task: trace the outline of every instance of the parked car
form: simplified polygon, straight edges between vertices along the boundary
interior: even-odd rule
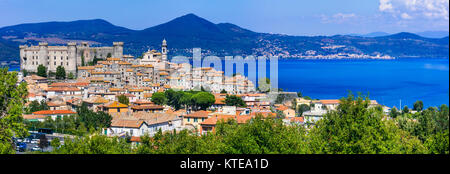
[[[40,149],[39,146],[36,146],[32,148],[32,151],[41,151],[41,147]]]
[[[33,144],[38,144],[38,140],[40,139],[33,139],[29,142]]]
[[[22,142],[18,142],[20,143],[17,143],[17,148],[16,149],[20,152],[24,152],[26,150],[27,146],[27,144]]]

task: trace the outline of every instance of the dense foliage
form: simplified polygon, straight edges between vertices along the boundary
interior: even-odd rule
[[[56,70],[56,79],[65,79],[66,77],[66,72],[64,67],[62,66],[58,66]]]
[[[25,102],[25,98],[27,94],[27,90],[26,83],[17,84],[18,79],[17,76],[18,72],[8,72],[8,68],[0,68],[0,154],[10,153],[14,153],[14,146],[12,138],[14,135],[18,137],[23,137],[27,135],[26,129],[22,122],[23,106]]]
[[[141,136],[141,142],[135,146],[125,143],[125,139],[109,138],[98,135],[78,139],[69,142],[68,146],[64,145],[53,153],[114,153],[118,154],[125,153],[150,154],[398,154],[449,153],[448,120],[448,107],[444,105],[439,108],[429,108],[423,112],[416,114],[417,120],[412,122],[404,119],[413,115],[407,114],[400,115],[396,118],[390,118],[383,114],[381,107],[369,107],[369,99],[359,96],[350,95],[346,98],[341,99],[341,103],[337,110],[328,113],[309,130],[305,129],[304,125],[294,124],[287,125],[277,118],[265,118],[259,115],[245,124],[238,124],[233,120],[221,121],[217,124],[215,132],[200,136],[195,133],[185,130],[178,132],[159,132],[152,137],[146,136]],[[104,141],[104,145],[98,143]]]
[[[225,101],[226,105],[230,106],[245,107],[246,107],[246,103],[244,102],[242,98],[235,95],[227,95],[225,99]]]
[[[40,64],[37,69],[37,75],[43,77],[47,77],[47,69],[44,65]]]

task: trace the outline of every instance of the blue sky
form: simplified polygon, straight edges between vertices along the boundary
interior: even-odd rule
[[[163,23],[188,13],[193,13],[215,23],[226,22],[232,23],[257,32],[276,33],[294,35],[325,35],[359,33],[368,33],[378,31],[393,33],[405,31],[410,32],[435,31],[448,31],[449,23],[449,0],[312,0],[308,1],[298,0],[224,0],[220,1],[200,0],[89,0],[0,0],[0,27],[24,23],[55,21],[67,21],[85,19],[104,19],[114,24],[132,29],[142,29]]]

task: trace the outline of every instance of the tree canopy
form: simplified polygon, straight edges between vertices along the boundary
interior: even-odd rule
[[[23,82],[17,85],[18,78],[17,76],[18,72],[8,72],[8,68],[0,68],[0,154],[14,153],[15,146],[12,139],[13,135],[15,135],[18,137],[25,137],[28,133],[23,123],[23,119],[22,115],[23,111],[23,107],[27,93],[26,83]]]

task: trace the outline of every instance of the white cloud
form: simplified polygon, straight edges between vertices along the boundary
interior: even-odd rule
[[[422,18],[431,19],[444,20],[449,21],[449,0],[379,0],[379,11],[389,13],[395,16],[400,17],[403,19]]]
[[[390,1],[391,0],[380,0],[379,10],[382,11],[392,11],[393,9],[393,7]]]
[[[335,14],[330,16],[324,15],[320,15],[320,16],[322,23],[340,23],[347,22],[353,19],[358,18],[356,17],[358,16],[353,13],[337,13]]]
[[[406,13],[402,13],[401,16],[402,19],[412,19],[412,17]]]

